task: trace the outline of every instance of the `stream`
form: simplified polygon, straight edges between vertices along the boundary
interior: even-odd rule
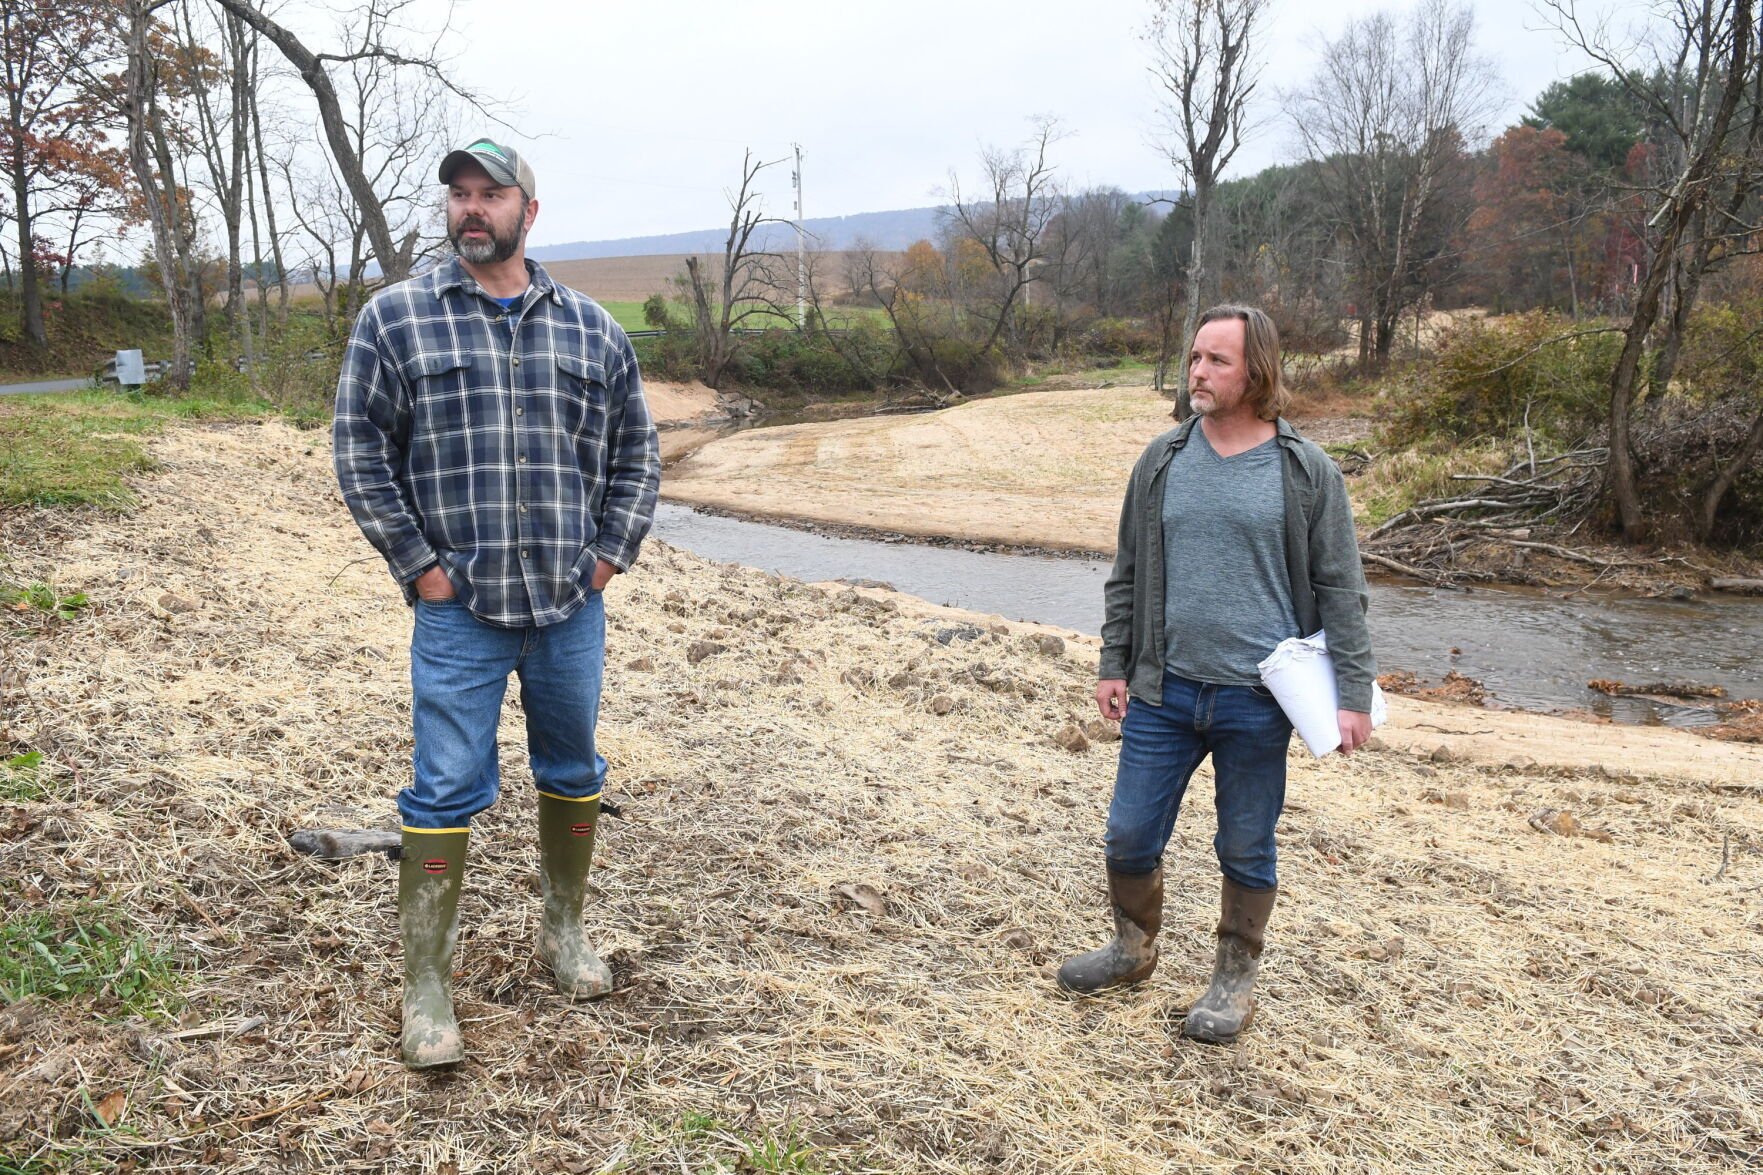
[[[1588,681],[1604,677],[1629,683],[1684,681],[1723,686],[1733,698],[1763,695],[1763,602],[1713,596],[1685,601],[1558,593],[1521,588],[1454,590],[1374,582],[1369,619],[1380,671],[1407,670],[1431,684],[1453,669],[1485,685],[1491,705],[1541,711],[1584,710],[1622,722],[1693,726],[1718,721],[1716,712],[1704,706],[1608,696],[1586,688]],[[808,581],[867,579],[938,604],[1095,635],[1100,629],[1107,560],[980,552],[911,542],[835,537],[794,528],[708,514],[664,501],[656,509],[654,537],[716,561],[737,563]]]

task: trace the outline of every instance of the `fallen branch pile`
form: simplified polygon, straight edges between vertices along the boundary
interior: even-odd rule
[[[1494,544],[1520,552],[1536,551],[1605,571],[1627,567],[1654,567],[1665,561],[1655,558],[1608,558],[1531,537],[1534,528],[1585,516],[1596,500],[1607,449],[1588,447],[1540,459],[1533,453],[1500,474],[1453,474],[1452,481],[1466,483],[1466,493],[1423,501],[1393,516],[1372,531],[1361,544],[1364,562],[1435,584],[1447,585],[1459,579],[1491,579],[1495,572],[1468,564],[1461,556]]]

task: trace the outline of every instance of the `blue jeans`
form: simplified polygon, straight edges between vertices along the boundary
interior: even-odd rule
[[[510,629],[483,624],[456,600],[437,603],[416,601],[411,653],[414,739],[414,782],[398,795],[399,813],[406,828],[433,830],[466,828],[471,818],[494,804],[499,788],[497,729],[509,673],[519,674],[530,761],[539,792],[574,800],[599,795],[608,766],[595,749],[595,727],[601,691],[605,628],[603,596],[596,591],[570,619],[556,625]]]
[[[1122,744],[1105,840],[1108,868],[1120,874],[1142,875],[1159,867],[1191,775],[1209,753],[1213,756],[1218,832],[1213,842],[1223,876],[1246,889],[1265,890],[1277,885],[1275,828],[1283,807],[1286,777],[1286,751],[1292,727],[1277,703],[1262,687],[1202,684],[1165,672],[1161,708],[1132,699],[1122,726]]]

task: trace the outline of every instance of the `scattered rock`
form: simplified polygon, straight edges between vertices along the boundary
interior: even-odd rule
[[[954,707],[954,701],[948,694],[938,694],[929,701],[929,709],[934,715],[944,716],[950,713]]]
[[[1506,760],[1505,766],[1512,770],[1525,771],[1534,769],[1537,765],[1537,761],[1529,755],[1521,754],[1516,754]]]
[[[168,591],[160,595],[157,602],[159,608],[166,612],[175,614],[192,612],[198,610],[198,604]]]
[[[1121,734],[1117,724],[1098,717],[1084,722],[1081,728],[1084,734],[1094,743],[1109,743],[1121,741]]]
[[[1609,844],[1613,839],[1609,831],[1588,828],[1580,823],[1571,812],[1559,809],[1545,808],[1533,812],[1528,819],[1529,826],[1538,831],[1555,835],[1586,838]]]
[[[709,657],[726,651],[726,646],[713,641],[703,640],[693,641],[687,651],[687,659],[689,664],[698,664]]]
[[[1376,735],[1370,735],[1361,746],[1360,750],[1380,752],[1387,750],[1387,745],[1382,738]]]
[[[1432,762],[1439,763],[1449,763],[1457,761],[1460,757],[1458,752],[1454,751],[1448,744],[1441,744],[1431,752],[1429,757]]]
[[[834,893],[845,898],[872,915],[881,916],[886,912],[886,903],[880,892],[870,885],[862,883],[843,883],[834,888]]]
[[[1066,646],[1064,640],[1057,635],[1046,633],[1034,633],[1025,635],[1021,640],[1024,645],[1048,656],[1059,656],[1063,654]]]
[[[1441,800],[1443,804],[1447,809],[1462,810],[1468,810],[1471,806],[1469,796],[1463,792],[1457,791],[1446,793]]]
[[[872,670],[862,667],[854,667],[844,671],[840,676],[840,681],[855,688],[862,689],[874,687],[877,683],[877,676]]]
[[[1080,753],[1086,751],[1090,745],[1089,740],[1081,729],[1074,723],[1068,723],[1052,736],[1052,740],[1055,744],[1072,753]]]
[[[970,641],[978,639],[986,634],[975,625],[960,625],[936,630],[934,635],[937,643],[947,646],[956,641]]]
[[[627,663],[626,668],[632,671],[641,672],[653,672],[655,668],[655,663],[652,657],[645,656],[634,659]]]

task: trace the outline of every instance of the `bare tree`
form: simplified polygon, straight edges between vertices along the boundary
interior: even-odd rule
[[[1644,536],[1645,522],[1633,454],[1633,415],[1648,338],[1659,327],[1668,290],[1674,295],[1675,308],[1663,315],[1667,362],[1675,361],[1676,344],[1698,292],[1701,276],[1719,253],[1754,250],[1758,223],[1740,218],[1758,179],[1763,87],[1756,75],[1759,69],[1755,0],[1673,0],[1666,10],[1668,30],[1651,76],[1640,75],[1621,61],[1603,29],[1584,26],[1571,0],[1552,0],[1558,28],[1611,72],[1665,129],[1674,165],[1662,179],[1646,222],[1651,258],[1636,292],[1621,351],[1609,381],[1609,452],[1604,488],[1624,534],[1631,542]],[[1704,494],[1701,530],[1711,532],[1716,508],[1763,441],[1761,419],[1731,463],[1717,472]],[[1756,91],[1745,118],[1738,118],[1748,88]]]
[[[1153,0],[1153,13],[1146,38],[1152,49],[1151,71],[1165,95],[1161,111],[1170,136],[1165,152],[1181,177],[1192,207],[1194,229],[1186,283],[1186,303],[1180,345],[1185,348],[1195,331],[1201,303],[1210,299],[1215,282],[1208,271],[1205,247],[1212,224],[1212,198],[1218,179],[1242,144],[1247,106],[1258,82],[1259,66],[1253,50],[1268,0]],[[1189,414],[1186,379],[1176,379],[1176,415],[1183,419]],[[1156,375],[1159,390],[1164,387],[1171,341],[1166,330]]]
[[[1289,103],[1296,132],[1323,179],[1341,230],[1351,245],[1362,365],[1387,362],[1398,321],[1405,309],[1426,299],[1432,255],[1445,247],[1455,228],[1440,212],[1448,200],[1461,194],[1447,181],[1493,109],[1495,77],[1491,64],[1472,52],[1473,12],[1467,7],[1451,8],[1448,0],[1423,0],[1404,28],[1383,12],[1348,24],[1339,39],[1325,43],[1320,71]]]
[[[435,80],[454,95],[476,106],[476,97],[449,80],[437,55],[413,56],[386,45],[382,39],[393,15],[410,5],[414,0],[371,0],[364,12],[367,28],[376,30],[369,41],[344,53],[314,53],[293,32],[274,21],[249,0],[214,0],[218,5],[245,22],[275,45],[311,90],[318,106],[325,140],[340,177],[359,212],[365,237],[386,281],[395,282],[410,276],[418,237],[407,234],[402,241],[397,240],[384,206],[386,198],[374,187],[374,178],[363,157],[327,66],[373,58],[398,66],[413,68]]]
[[[1045,255],[1045,233],[1059,210],[1062,195],[1055,182],[1049,150],[1059,137],[1056,120],[1049,117],[1035,119],[1033,135],[1025,146],[1011,150],[988,148],[981,152],[982,184],[978,191],[964,196],[958,177],[951,173],[946,225],[952,240],[975,246],[988,272],[984,290],[958,288],[957,294],[981,320],[982,332],[976,347],[979,353],[989,352],[1013,321],[1019,304]]]
[[[695,256],[687,257],[685,283],[692,305],[704,383],[718,389],[735,354],[734,332],[754,317],[775,318],[793,315],[793,307],[784,306],[785,286],[789,286],[788,300],[793,303],[795,282],[785,282],[779,254],[764,250],[754,236],[763,225],[791,223],[763,213],[763,199],[754,186],[760,172],[783,160],[760,162],[749,149],[744,154],[739,187],[727,194],[732,214],[722,256],[714,266]]]
[[[176,387],[188,386],[193,349],[204,333],[203,298],[199,268],[192,257],[196,223],[170,149],[165,71],[174,60],[154,16],[172,0],[124,0],[119,14],[124,42],[125,64],[121,99],[126,125],[130,169],[141,191],[173,329],[173,359],[169,382]]]

